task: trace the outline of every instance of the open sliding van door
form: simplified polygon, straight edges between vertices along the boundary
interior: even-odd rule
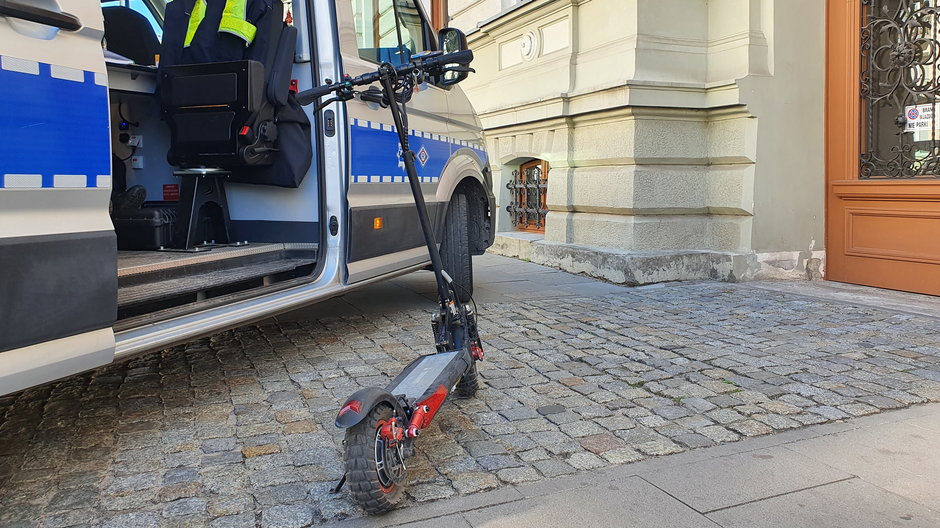
[[[0,395],[108,363],[113,359],[117,285],[115,236],[108,212],[111,184],[108,92],[102,48],[103,22],[100,2],[85,0],[0,0]]]
[[[370,102],[354,99],[346,103],[350,148],[350,168],[348,192],[349,220],[348,282],[354,283],[428,262],[429,256],[421,231],[416,208],[401,155],[398,137],[390,111]],[[419,0],[347,0],[336,3],[340,50],[344,71],[352,76],[375,71],[383,61],[399,65],[411,60],[411,56],[434,48],[434,35],[421,10]],[[428,82],[418,88],[407,103],[411,147],[417,155],[416,167],[432,225],[440,226],[446,204],[437,195],[442,173],[451,155],[452,142],[447,137],[447,91]]]

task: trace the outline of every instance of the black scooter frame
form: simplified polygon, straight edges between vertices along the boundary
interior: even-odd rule
[[[468,50],[445,55],[439,51],[412,56],[412,62],[398,67],[384,62],[376,72],[306,91],[297,96],[301,104],[308,104],[323,95],[335,93],[335,97],[322,103],[320,108],[335,101],[345,101],[356,97],[390,108],[402,150],[402,156],[437,285],[439,310],[431,320],[437,353],[420,357],[411,363],[384,389],[374,387],[362,389],[351,395],[339,411],[335,424],[339,429],[348,429],[360,423],[379,405],[389,405],[393,410],[393,419],[380,430],[380,438],[397,448],[404,458],[414,454],[413,442],[423,428],[428,426],[439,408],[463,378],[476,375],[475,362],[483,359],[482,344],[477,331],[474,311],[461,301],[453,282],[445,270],[430,221],[415,164],[416,155],[409,146],[406,104],[415,86],[432,76],[439,76],[448,71],[467,72],[474,55]],[[353,88],[376,83],[382,84],[381,93],[374,89],[358,92]],[[337,493],[347,479],[345,475],[332,491]]]

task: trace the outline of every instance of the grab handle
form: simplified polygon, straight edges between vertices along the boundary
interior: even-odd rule
[[[59,12],[22,3],[12,0],[0,0],[0,16],[15,18],[50,26],[54,27],[67,31],[77,31],[83,27],[82,22],[75,16],[69,13]]]

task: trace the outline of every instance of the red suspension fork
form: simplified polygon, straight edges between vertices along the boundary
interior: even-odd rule
[[[420,430],[426,428],[430,423],[438,410],[444,402],[448,394],[447,388],[442,385],[430,396],[417,405],[406,432],[406,436],[411,438],[415,437],[419,434]]]
[[[407,437],[412,438],[417,437],[420,431],[430,423],[430,419],[427,418],[431,408],[426,405],[422,405],[417,407],[413,415],[409,425],[405,433]]]

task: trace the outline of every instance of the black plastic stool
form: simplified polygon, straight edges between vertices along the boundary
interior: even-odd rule
[[[222,169],[206,168],[192,168],[173,172],[181,179],[180,199],[177,207],[178,213],[174,243],[178,249],[193,249],[197,243],[208,242],[207,238],[199,241],[196,236],[203,208],[208,205],[214,204],[220,211],[220,224],[216,224],[212,238],[215,243],[226,244],[230,242],[230,220],[224,188],[221,179],[228,177],[231,173]]]

